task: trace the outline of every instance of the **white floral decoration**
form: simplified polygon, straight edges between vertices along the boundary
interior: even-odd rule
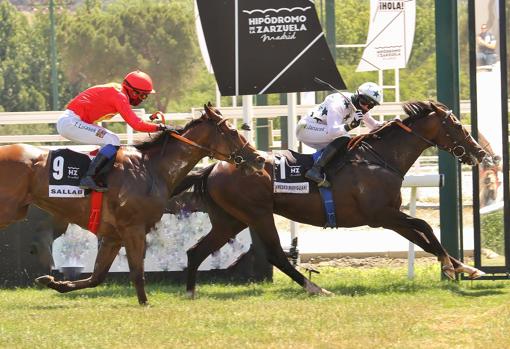
[[[164,214],[161,220],[147,236],[147,247],[145,259],[145,271],[180,271],[185,269],[187,265],[187,250],[193,246],[210,231],[211,225],[208,214],[200,212],[193,213],[183,212],[178,215]],[[97,251],[97,239],[95,235],[75,225],[69,225],[66,233],[54,242],[53,251],[56,267],[69,266],[85,266],[83,272],[92,272]],[[251,239],[248,228],[229,241],[229,242],[218,251],[216,251],[203,262],[199,269],[203,270],[227,268],[233,264],[247,252],[251,245]],[[110,272],[124,272],[129,271],[126,255],[125,248],[121,248],[119,254],[110,268]]]

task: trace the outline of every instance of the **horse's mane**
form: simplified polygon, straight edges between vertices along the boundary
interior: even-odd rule
[[[439,102],[435,101],[413,101],[405,103],[402,105],[404,112],[409,116],[404,121],[404,123],[407,123],[414,119],[422,117],[427,115],[434,111],[432,104],[443,109],[449,109],[445,105]]]
[[[405,125],[409,125],[413,120],[424,117],[428,115],[435,110],[432,105],[433,104],[443,109],[448,109],[445,105],[439,102],[430,100],[428,101],[412,101],[404,103],[402,107],[407,116],[408,117],[400,121],[391,121],[378,128],[374,130],[369,133],[356,136],[351,139],[348,146],[348,149],[351,150],[356,147],[359,143],[365,139],[376,136],[383,136],[387,132],[398,127],[397,122],[401,122]]]
[[[158,146],[162,145],[168,140],[170,136],[169,132],[162,131],[157,133],[155,137],[151,137],[139,143],[134,144],[135,148],[140,151],[146,151]],[[179,130],[179,133],[183,133],[194,126],[202,121],[200,117],[192,120],[186,124],[182,130]]]

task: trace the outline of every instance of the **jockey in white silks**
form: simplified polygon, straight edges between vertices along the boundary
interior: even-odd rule
[[[372,130],[382,125],[382,123],[374,119],[369,112],[375,105],[380,105],[382,98],[382,90],[378,85],[372,82],[366,82],[361,85],[355,93],[335,93],[327,96],[323,102],[313,109],[303,118],[298,122],[296,133],[298,140],[315,149],[324,149],[320,156],[315,162],[312,168],[305,173],[305,177],[316,182],[319,186],[326,187],[331,186],[322,170],[330,160],[340,151],[345,152],[347,144],[350,138],[349,131],[359,126],[362,120],[368,129]]]

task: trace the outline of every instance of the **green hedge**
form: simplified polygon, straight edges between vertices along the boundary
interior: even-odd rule
[[[504,232],[503,213],[503,209],[481,216],[480,222],[481,230],[481,246],[492,250],[501,255],[505,255],[504,244]]]

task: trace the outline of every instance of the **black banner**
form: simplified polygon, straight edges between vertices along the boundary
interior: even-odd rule
[[[328,47],[313,3],[308,0],[196,0],[206,43],[218,86],[223,96],[327,90],[328,88],[313,79],[317,77],[332,84],[336,89],[346,89],[345,84],[336,67]]]

